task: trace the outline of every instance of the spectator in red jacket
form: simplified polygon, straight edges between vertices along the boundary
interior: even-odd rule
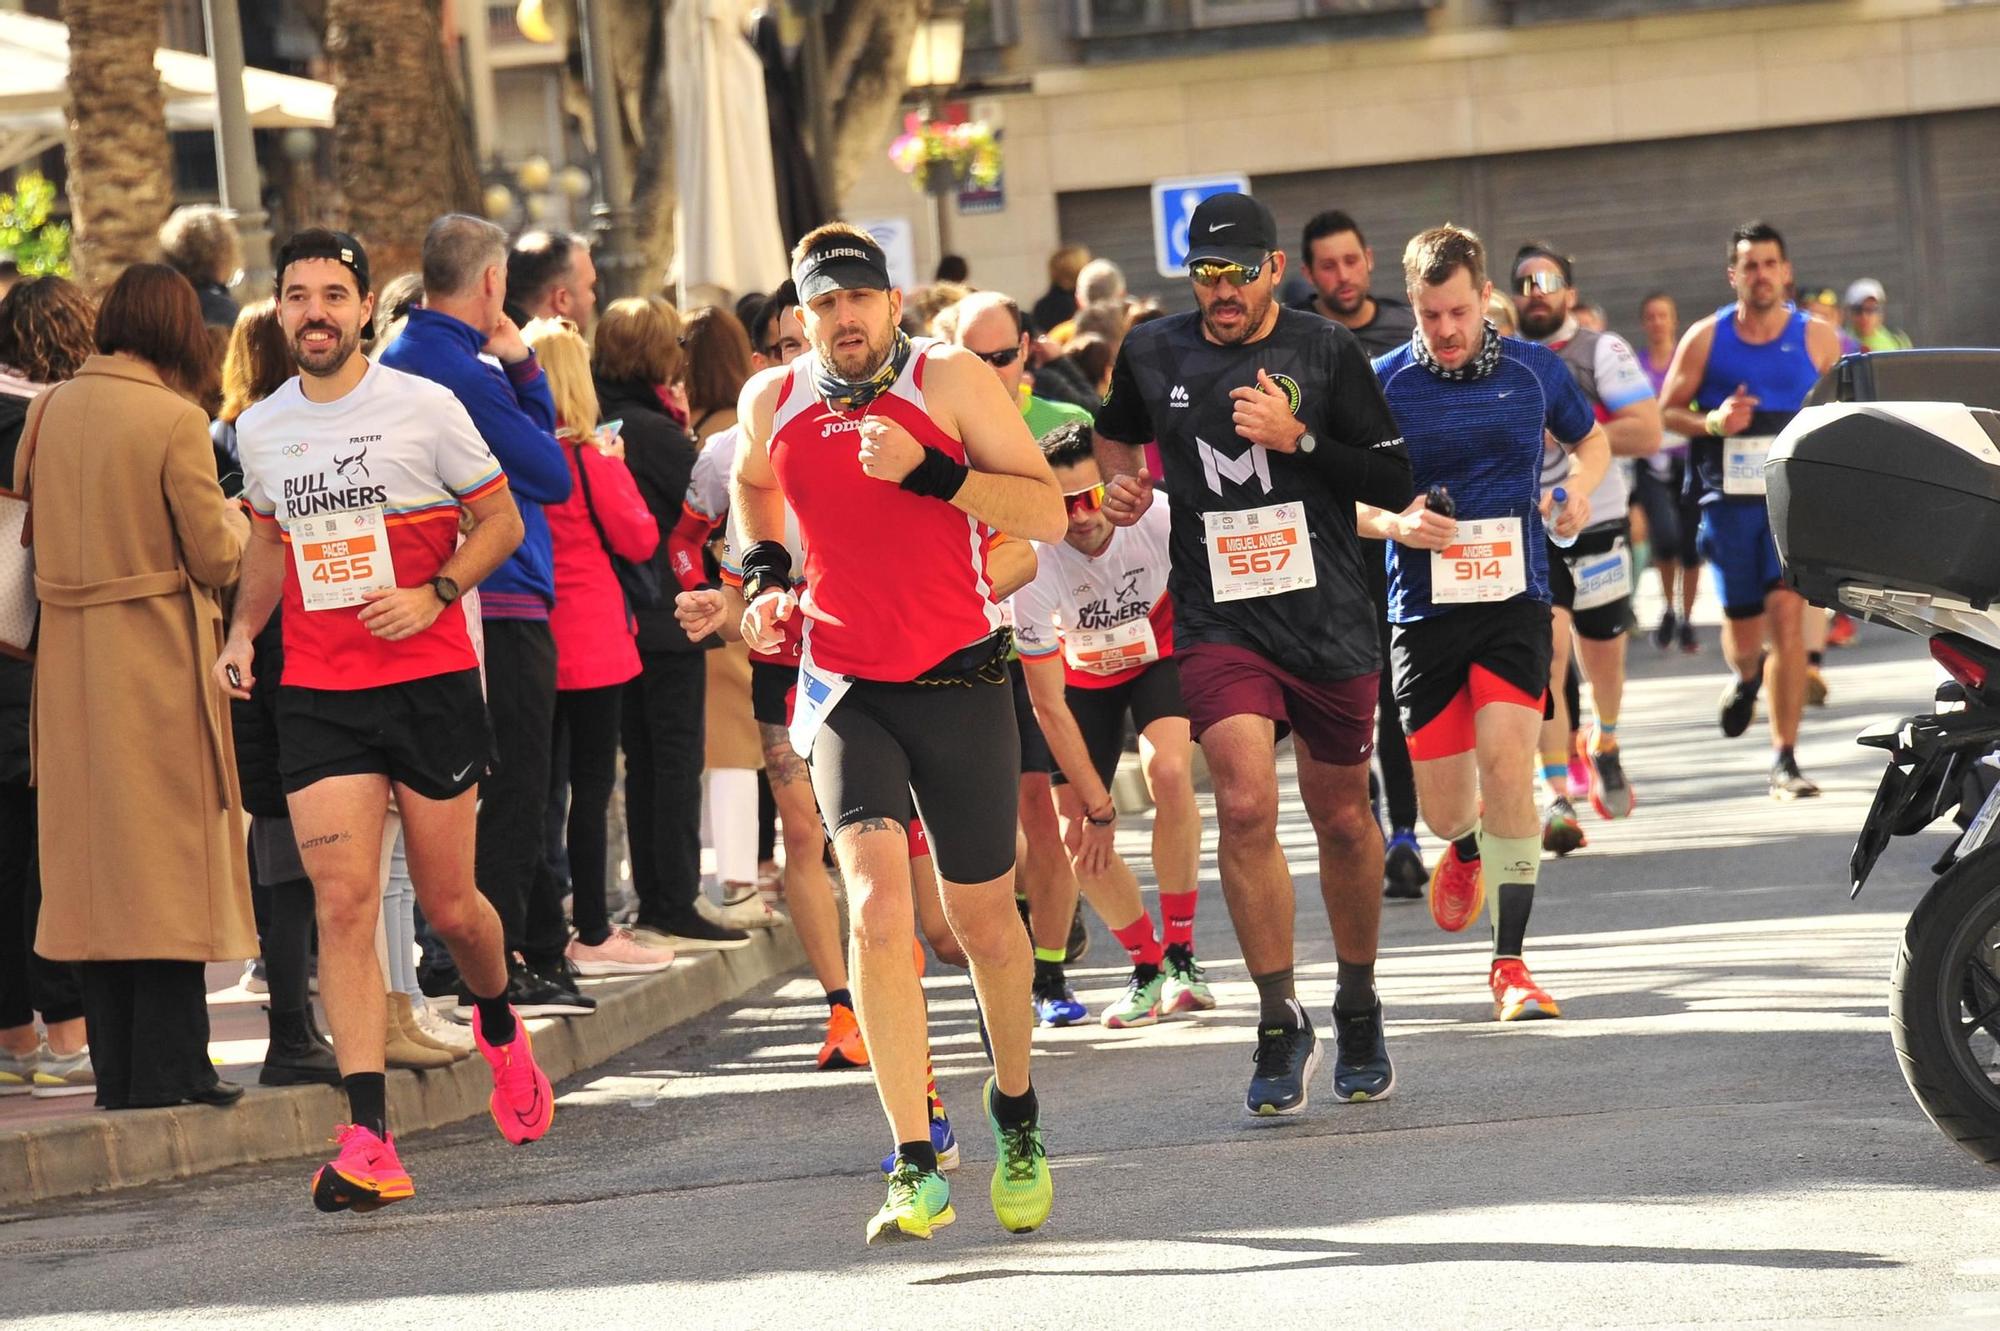
[[[557,410],[557,436],[573,479],[569,499],[544,507],[550,527],[556,595],[549,619],[557,649],[556,751],[569,754],[570,801],[566,838],[573,894],[572,913],[576,935],[566,950],[572,966],[583,976],[637,974],[663,970],[674,958],[673,951],[640,943],[628,930],[611,926],[607,909],[607,811],[614,784],[624,686],[640,673],[636,619],[617,565],[648,565],[659,544],[659,528],[627,467],[616,421],[602,421],[587,347],[575,324],[566,319],[539,319],[522,331],[547,374]]]

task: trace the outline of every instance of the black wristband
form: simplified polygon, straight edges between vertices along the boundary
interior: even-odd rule
[[[1087,808],[1084,813],[1084,818],[1087,823],[1093,826],[1102,827],[1112,826],[1116,820],[1117,813],[1115,801],[1106,801],[1110,806],[1107,817],[1101,819],[1094,817]]]
[[[955,461],[942,451],[933,447],[924,446],[924,459],[900,482],[900,488],[913,493],[936,498],[948,502],[954,498],[964,483],[970,469],[966,464]]]
[[[782,541],[767,540],[756,543],[745,552],[742,563],[743,583],[743,595],[746,603],[753,601],[772,585],[784,590],[790,588],[793,565],[792,556]]]

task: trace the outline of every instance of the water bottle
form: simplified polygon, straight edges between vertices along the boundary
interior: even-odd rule
[[[1548,541],[1559,548],[1567,549],[1574,545],[1579,533],[1573,533],[1565,538],[1557,533],[1553,519],[1545,526]],[[1559,486],[1554,489],[1552,497],[1552,514],[1559,514],[1566,503],[1567,495],[1564,489]]]

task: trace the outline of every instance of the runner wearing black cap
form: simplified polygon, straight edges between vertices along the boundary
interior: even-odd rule
[[[476,999],[473,1034],[494,1075],[491,1112],[503,1136],[518,1145],[541,1137],[553,1119],[552,1091],[506,998],[508,971],[500,920],[473,883],[477,787],[488,763],[490,738],[477,658],[459,597],[504,562],[524,532],[506,477],[458,399],[444,387],[369,361],[358,349],[373,308],[366,254],[351,236],[313,229],[291,237],[277,257],[277,301],[283,328],[301,373],[238,419],[237,430],[254,536],[245,553],[230,635],[215,667],[216,683],[234,698],[250,698],[254,639],[283,600],[284,667],[277,712],[281,770],[299,850],[318,902],[320,983],[353,1121],[339,1131],[339,1155],[315,1173],[312,1197],[319,1209],[369,1211],[414,1194],[387,1128],[384,1083],[385,992],[376,954],[384,818],[392,791],[400,808],[417,899]],[[460,540],[461,514],[473,523]]]
[[[1123,344],[1096,428],[1108,517],[1131,526],[1151,505],[1153,480],[1143,469],[1140,444],[1159,440],[1171,502],[1170,578],[1182,688],[1194,737],[1202,744],[1215,786],[1223,890],[1260,1002],[1258,1048],[1245,1105],[1253,1114],[1292,1114],[1304,1109],[1320,1050],[1293,985],[1293,885],[1277,836],[1276,740],[1295,730],[1298,782],[1320,848],[1320,883],[1339,958],[1334,1092],[1343,1102],[1383,1098],[1394,1086],[1373,979],[1381,906],[1383,843],[1367,797],[1380,664],[1375,607],[1356,535],[1356,501],[1401,509],[1410,499],[1410,472],[1398,432],[1361,346],[1346,328],[1274,301],[1286,264],[1268,208],[1233,192],[1204,200],[1190,221],[1189,267],[1199,312],[1153,320],[1133,329]]]
[[[1005,660],[1009,640],[992,597],[986,559],[993,532],[1053,542],[1067,529],[1061,493],[1017,409],[989,368],[970,352],[899,332],[902,304],[879,245],[859,229],[835,222],[807,235],[792,256],[810,354],[753,378],[744,390],[732,511],[743,539],[744,636],[753,651],[774,648],[795,615],[805,620],[792,744],[806,760],[849,892],[858,1014],[898,1153],[884,1205],[867,1226],[867,1238],[926,1237],[955,1218],[926,1119],[923,1006],[914,961],[912,886],[905,827],[918,814],[929,832],[948,920],[966,954],[987,1023],[995,1069],[983,1097],[998,1156],[989,1194],[1003,1227],[1025,1233],[1046,1219],[1053,1195],[1029,1073],[1031,950],[1013,901],[1018,740]],[[784,539],[786,502],[796,515],[806,563],[806,590],[795,596]]]

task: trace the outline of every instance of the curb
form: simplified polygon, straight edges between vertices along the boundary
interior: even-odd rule
[[[227,1167],[318,1154],[346,1112],[344,1097],[333,1087],[260,1088],[255,1085],[229,1110],[196,1105],[86,1115],[0,1134],[0,1208],[14,1206],[194,1176]],[[599,1010],[589,1017],[530,1021],[537,1059],[553,1083],[561,1081],[805,963],[802,947],[790,926],[783,926],[734,951],[699,954],[664,971],[597,992]],[[399,1135],[444,1126],[485,1113],[492,1085],[484,1061],[476,1056],[435,1071],[392,1070],[388,1075],[389,1109]]]

